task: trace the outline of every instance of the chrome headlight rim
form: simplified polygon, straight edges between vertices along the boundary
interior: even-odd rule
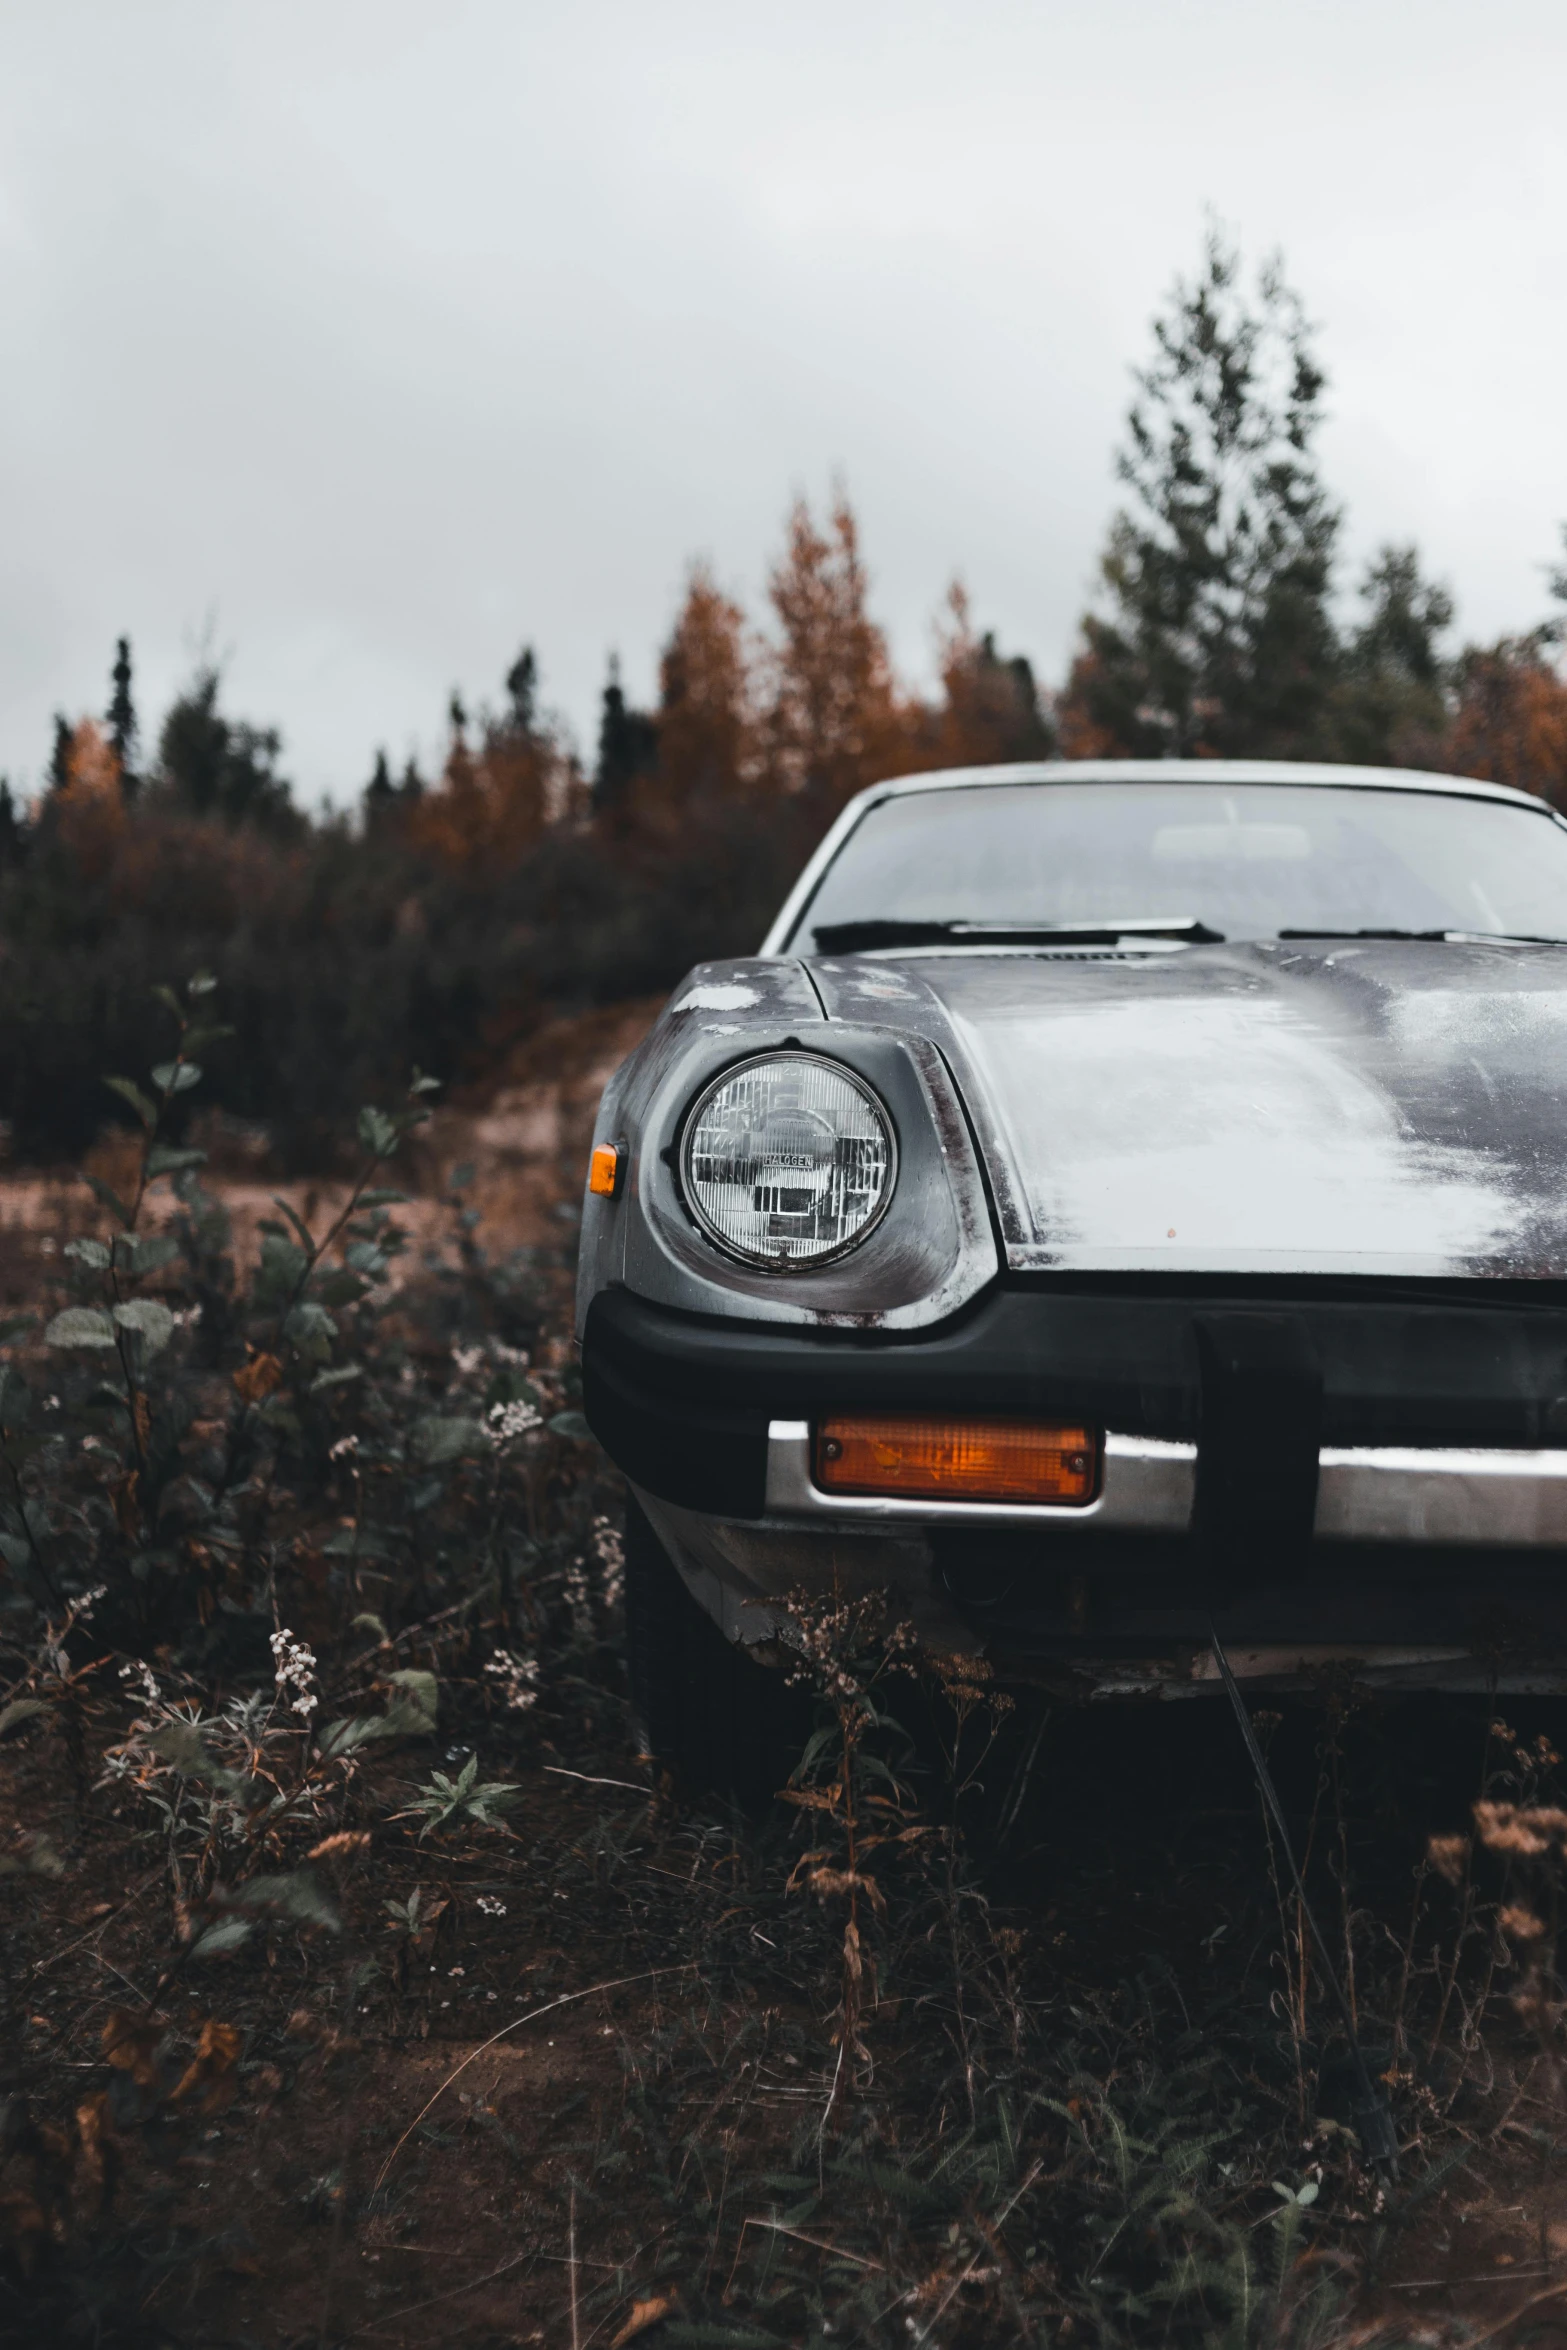
[[[896,1121],[884,1098],[860,1072],[830,1054],[792,1046],[751,1052],[712,1074],[694,1094],[681,1118],[674,1156],[682,1205],[703,1237],[731,1264],[779,1278],[796,1280],[838,1263],[861,1247],[881,1225],[891,1205],[899,1177],[900,1153]],[[854,1233],[832,1247],[804,1259],[749,1251],[737,1245],[705,1212],[698,1197],[691,1169],[691,1151],[701,1116],[712,1097],[748,1071],[784,1064],[824,1068],[848,1084],[861,1098],[886,1135],[888,1173],[876,1206]]]

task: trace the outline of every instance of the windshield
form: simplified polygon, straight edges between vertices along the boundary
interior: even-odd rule
[[[1367,931],[1460,932],[1567,939],[1567,832],[1544,813],[1511,804],[1413,790],[1236,783],[1228,780],[984,786],[910,793],[873,806],[840,850],[793,933],[797,946],[819,952],[848,946],[855,927],[882,922],[1033,927],[1136,924],[1234,939]],[[816,929],[844,934],[815,942]]]

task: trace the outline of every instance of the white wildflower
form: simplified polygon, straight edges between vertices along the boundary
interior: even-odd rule
[[[306,1643],[295,1641],[291,1631],[285,1628],[271,1636],[270,1643],[274,1657],[276,1687],[280,1698],[289,1697],[290,1709],[307,1721],[320,1702],[310,1688],[318,1660]]]
[[[485,1361],[485,1351],[482,1345],[467,1347],[455,1344],[450,1348],[450,1359],[459,1378],[471,1378],[481,1370]]]
[[[519,1401],[494,1405],[487,1416],[486,1431],[493,1445],[499,1449],[538,1430],[542,1424],[541,1415],[535,1407],[527,1402]]]
[[[119,1668],[119,1677],[126,1684],[139,1677],[141,1684],[141,1696],[147,1705],[156,1705],[162,1700],[159,1685],[145,1661],[140,1659],[123,1662]]]
[[[483,1671],[494,1679],[509,1710],[528,1711],[536,1704],[540,1664],[535,1656],[497,1649]]]
[[[359,1451],[359,1437],[353,1433],[340,1438],[330,1448],[328,1457],[332,1460],[351,1459]]]
[[[480,1894],[476,1899],[476,1906],[483,1915],[494,1917],[501,1917],[507,1915],[507,1905],[502,1901],[492,1896]]]
[[[600,1568],[602,1600],[606,1608],[613,1609],[621,1603],[624,1591],[625,1548],[623,1535],[606,1516],[594,1518],[590,1549]]]

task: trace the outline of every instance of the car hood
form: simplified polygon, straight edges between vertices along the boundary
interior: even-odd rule
[[[1553,1278],[1567,1275],[1567,947],[1408,942],[1278,942],[1147,954],[946,952],[827,960],[810,965],[829,1015],[928,1035],[949,1057],[990,1177],[1008,1261],[1016,1269]]]

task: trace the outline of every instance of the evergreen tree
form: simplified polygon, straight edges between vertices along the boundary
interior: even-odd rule
[[[1005,656],[998,650],[994,631],[974,634],[968,595],[961,582],[955,580],[949,592],[945,618],[937,630],[945,706],[938,715],[933,745],[943,763],[958,765],[1048,759],[1055,753],[1055,731],[1041,705],[1032,663],[1024,655]]]
[[[994,632],[987,629],[981,637],[976,668],[979,695],[1001,713],[1006,742],[1005,757],[1018,760],[1048,759],[1054,747],[1053,733],[1042,710],[1033,664],[1025,654],[1005,656],[998,652]]]
[[[536,657],[532,645],[525,645],[506,676],[505,683],[511,706],[509,723],[519,736],[531,737],[536,730],[536,707],[538,672]]]
[[[122,790],[127,798],[133,797],[137,788],[136,755],[138,724],[132,694],[132,664],[129,638],[122,635],[117,641],[116,659],[111,673],[112,695],[106,718],[110,742],[119,766]]]
[[[1364,615],[1342,645],[1340,678],[1326,723],[1322,748],[1334,758],[1373,764],[1437,767],[1443,765],[1443,741],[1449,722],[1449,665],[1440,642],[1454,619],[1453,599],[1444,586],[1423,579],[1416,548],[1387,545],[1368,566],[1359,590]]]
[[[1445,668],[1438,640],[1452,624],[1455,609],[1451,594],[1444,586],[1422,579],[1417,548],[1386,545],[1368,567],[1359,591],[1366,615],[1347,646],[1347,664],[1353,672],[1390,671],[1420,686],[1439,686]]]
[[[1317,476],[1312,451],[1325,383],[1300,306],[1275,261],[1260,271],[1253,299],[1241,291],[1239,256],[1211,233],[1196,283],[1178,285],[1169,311],[1154,322],[1155,355],[1139,382],[1117,471],[1131,499],[1114,521],[1101,568],[1110,610],[1084,619],[1084,643],[1068,687],[1070,742],[1135,755],[1286,755],[1301,750],[1319,724],[1334,679],[1336,644],[1328,603],[1339,518]]]
[[[367,829],[384,819],[397,802],[397,790],[391,777],[387,755],[384,749],[377,749],[373,774],[363,793],[364,818]]]
[[[159,771],[163,790],[193,813],[234,824],[249,823],[275,833],[290,834],[302,829],[305,821],[293,806],[289,783],[276,769],[282,746],[279,732],[228,719],[218,708],[220,678],[217,669],[206,663],[167,713],[159,738]]]
[[[593,807],[600,813],[620,803],[637,778],[652,771],[658,762],[658,723],[651,715],[629,706],[621,683],[618,656],[612,654],[603,695],[597,759],[592,786]]]
[[[48,788],[51,794],[57,794],[65,790],[70,780],[70,764],[73,730],[63,714],[56,712],[53,722],[53,740],[48,775]]]
[[[19,863],[26,850],[26,822],[13,796],[8,778],[0,777],[0,868]]]

